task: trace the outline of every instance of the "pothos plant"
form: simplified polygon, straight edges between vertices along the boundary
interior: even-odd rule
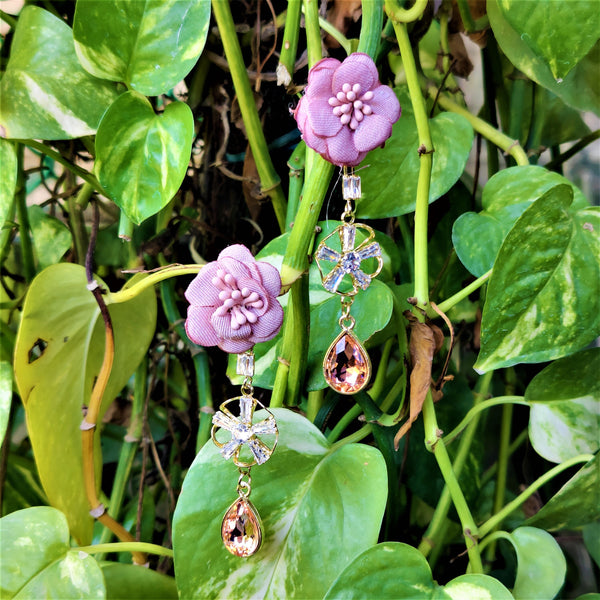
[[[0,430],[2,434],[1,597],[172,598],[515,598],[594,597],[599,574],[600,490],[598,457],[600,405],[599,303],[598,210],[562,172],[563,165],[599,136],[582,121],[582,112],[599,112],[597,3],[593,2],[425,0],[318,3],[314,0],[275,2],[77,0],[26,2],[18,14],[0,13],[6,27],[2,45],[0,230],[1,274]],[[336,226],[334,167],[305,146],[291,116],[310,67],[327,54],[341,59],[357,50],[375,59],[383,82],[393,85],[403,110],[387,144],[365,157],[357,219],[372,223],[383,252],[383,270],[353,306],[357,335],[366,342],[373,361],[373,384],[366,392],[342,397],[327,389],[320,365],[340,313],[339,302],[322,290],[312,251]],[[231,556],[220,545],[220,519],[231,498],[232,469],[209,443],[213,406],[231,394],[223,354],[194,346],[183,329],[184,291],[191,277],[228,245],[242,242],[281,272],[285,318],[279,336],[256,346],[256,384],[282,430],[277,452],[255,475],[255,494],[268,532],[263,550],[247,560]],[[481,45],[484,106],[478,113],[460,88],[470,64],[462,41],[467,34]]]

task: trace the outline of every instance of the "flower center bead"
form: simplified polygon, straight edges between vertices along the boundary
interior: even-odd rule
[[[352,85],[349,83],[344,83],[340,92],[329,98],[328,102],[332,109],[334,115],[340,118],[342,125],[347,125],[354,131],[365,116],[373,113],[372,107],[367,103],[373,98],[373,92],[369,90],[361,95],[361,88],[360,84],[356,83]]]
[[[252,324],[257,322],[258,318],[253,309],[258,310],[262,309],[264,305],[257,292],[252,292],[246,287],[239,289],[238,283],[235,277],[231,273],[226,273],[223,269],[219,269],[216,275],[212,280],[212,284],[219,289],[219,298],[223,304],[215,311],[215,315],[221,317],[229,313],[231,320],[231,328],[235,330],[248,323]]]

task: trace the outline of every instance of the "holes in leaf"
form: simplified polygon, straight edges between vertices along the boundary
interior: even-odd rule
[[[42,356],[49,343],[39,337],[34,344],[33,344],[28,353],[28,363],[31,364]]]

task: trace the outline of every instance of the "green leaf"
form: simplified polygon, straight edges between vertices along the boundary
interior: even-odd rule
[[[498,0],[487,0],[487,13],[492,29],[500,47],[515,67],[525,73],[528,77],[560,97],[569,105],[580,110],[600,112],[600,85],[597,75],[600,64],[600,44],[596,43],[582,59],[568,73],[561,81],[554,76],[546,59],[538,54],[522,39],[521,35],[505,17]],[[565,45],[573,42],[572,35],[565,35],[565,27],[575,27],[579,30],[580,23],[569,15],[555,32],[563,37]],[[588,23],[597,28],[597,24],[592,16]],[[574,1],[563,5],[571,11]],[[553,10],[559,4],[552,3]],[[513,0],[514,5],[519,4],[518,0]],[[595,1],[584,3],[595,5]],[[574,33],[576,40],[579,33]],[[529,2],[523,5],[529,7]]]
[[[74,138],[95,133],[102,114],[118,94],[115,85],[92,77],[81,67],[74,49],[72,31],[61,19],[38,7],[30,5],[24,8],[19,17],[6,70],[0,84],[0,124],[5,126],[9,138],[30,138],[54,140]]]
[[[584,544],[585,544],[586,548],[598,567],[600,567],[600,520],[587,524],[582,528]]]
[[[323,389],[327,387],[323,372],[323,361],[326,351],[341,331],[338,322],[341,316],[341,309],[340,298],[336,295],[332,296],[328,293],[331,297],[311,311],[310,320],[311,325],[308,358],[308,374],[309,380],[307,386],[308,391]],[[393,294],[387,285],[375,279],[366,290],[356,295],[350,314],[356,317],[356,324],[353,332],[363,344],[375,333],[384,329],[391,319],[393,308]],[[369,315],[362,319],[360,315]],[[377,310],[372,309],[377,306]]]
[[[588,462],[570,479],[561,488],[536,514],[528,519],[525,524],[552,531],[560,529],[573,529],[600,519],[600,454],[597,454]]]
[[[70,231],[62,221],[45,213],[44,209],[36,204],[28,208],[28,213],[40,270],[58,262],[69,249],[71,247],[72,239]]]
[[[34,279],[26,296],[15,348],[15,377],[26,410],[28,430],[42,484],[51,504],[65,513],[73,536],[82,544],[90,543],[93,523],[84,491],[80,425],[82,418],[82,406],[88,404],[93,382],[99,371],[104,351],[104,326],[94,297],[86,288],[87,281],[84,269],[78,265],[62,263],[47,268]],[[126,383],[144,355],[153,336],[156,319],[156,302],[153,290],[148,289],[129,302],[109,306],[115,335],[115,361],[104,397],[99,421],[110,403]],[[100,456],[98,439],[95,456]]]
[[[549,461],[560,463],[581,454],[596,452],[600,446],[600,381],[597,376],[600,371],[600,348],[592,348],[556,361],[544,369],[530,382],[525,393],[525,398],[531,405],[529,428],[529,437],[536,452]]]
[[[490,576],[475,574],[462,576],[454,579],[444,586],[437,585],[433,580],[430,567],[423,555],[412,546],[397,542],[386,542],[371,547],[356,558],[344,571],[340,573],[326,594],[324,600],[359,600],[376,597],[381,600],[513,600],[510,592],[498,581]]]
[[[556,540],[546,531],[532,527],[518,527],[510,534],[503,532],[502,538],[511,543],[517,555],[517,570],[515,584],[513,590],[513,595],[516,600],[529,600],[534,597],[538,600],[552,600],[559,592],[564,582],[566,571],[566,560]]]
[[[563,79],[590,50],[598,39],[597,3],[593,1],[578,0],[558,3],[553,0],[538,0],[534,3],[525,3],[520,0],[498,0],[498,7],[505,19],[520,36],[521,40],[528,46],[535,55],[541,57],[548,65],[555,79]]]
[[[210,21],[210,0],[148,0],[144,2],[132,2],[128,0],[78,0],[73,25],[76,50],[82,65],[88,72],[97,77],[126,83],[129,88],[149,96],[155,96],[169,91],[191,71],[204,47]]]
[[[597,336],[600,330],[600,309],[597,291],[600,287],[600,268],[597,247],[600,228],[600,212],[594,208],[582,209],[575,215],[568,212],[573,198],[572,187],[561,184],[548,191],[525,211],[508,234],[498,254],[488,288],[482,319],[481,350],[474,368],[481,372],[513,365],[522,362],[540,362],[562,357],[583,348]]]
[[[177,600],[178,596],[174,579],[149,569],[141,568],[137,565],[114,563],[103,563],[101,567],[105,582],[107,600]]]
[[[483,189],[482,200],[483,209],[480,213],[466,212],[455,221],[452,234],[453,243],[460,260],[469,271],[478,278],[492,268],[499,249],[507,234],[524,211],[536,200],[551,188],[562,183],[570,185],[573,189],[575,199],[568,211],[573,212],[589,204],[579,189],[558,173],[551,172],[540,166],[517,166],[505,169],[492,176]]]
[[[11,211],[11,207],[13,203],[17,179],[17,157],[14,144],[0,137],[0,230],[2,229]]]
[[[96,138],[96,172],[102,185],[114,201],[134,223],[138,224],[164,208],[176,193],[185,175],[190,157],[192,140],[194,133],[193,117],[190,108],[182,102],[174,102],[168,105],[162,114],[155,114],[150,102],[138,92],[129,91],[118,98],[106,112],[100,124]]]
[[[0,446],[4,440],[8,424],[12,397],[12,387],[13,373],[12,364],[7,361],[0,361]]]
[[[305,417],[285,409],[273,409],[280,431],[279,443],[270,461],[252,471],[252,501],[262,518],[264,534],[263,545],[256,555],[242,560],[228,553],[221,540],[220,527],[223,514],[236,498],[237,468],[223,459],[213,444],[205,445],[188,471],[174,516],[173,533],[176,579],[181,598],[321,598],[335,577],[354,557],[377,541],[387,497],[387,475],[384,461],[378,450],[361,444],[348,444],[336,448],[329,445],[321,433]]]
[[[393,128],[392,136],[386,143],[383,149],[379,148],[369,154],[363,163],[370,166],[360,172],[363,196],[357,204],[357,215],[361,218],[382,218],[406,214],[415,210],[417,181],[419,172],[418,135],[414,118],[411,112],[404,110],[403,114]],[[464,170],[473,141],[473,129],[464,117],[450,113],[441,113],[430,121],[430,125],[434,148],[429,203],[435,201],[449,190],[456,182]]]
[[[99,566],[94,558],[71,547],[69,541],[69,530],[65,516],[59,511],[50,507],[33,507],[12,513],[0,519],[0,534],[2,561],[0,565],[0,589],[2,598],[96,598],[101,599],[105,598],[104,580]]]

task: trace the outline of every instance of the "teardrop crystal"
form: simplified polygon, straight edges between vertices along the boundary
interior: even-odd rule
[[[343,331],[340,335],[336,338],[327,351],[323,364],[325,378],[329,386],[341,394],[355,394],[366,386],[370,378],[371,366],[368,354],[358,339],[350,331]]]
[[[262,534],[260,518],[256,510],[250,501],[244,498],[240,497],[228,509],[223,518],[221,530],[223,542],[227,550],[232,554],[239,557],[248,557],[257,552],[260,547],[262,540]]]

